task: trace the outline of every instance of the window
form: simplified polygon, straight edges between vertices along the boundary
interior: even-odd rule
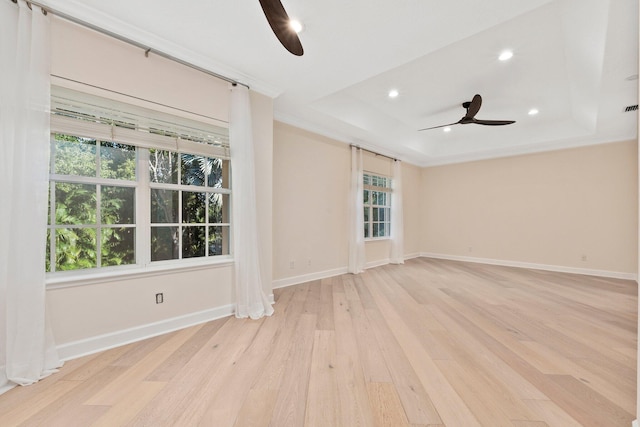
[[[135,241],[136,227],[135,220],[136,148],[129,145],[57,133],[52,135],[51,148],[49,218],[46,267],[46,271],[59,271],[131,264],[135,263]]]
[[[149,170],[151,194],[151,261],[210,256],[229,254],[229,231],[230,225],[229,194],[228,189],[229,173],[228,160],[162,150],[151,149],[149,160]]]
[[[51,273],[67,271],[135,266],[142,267],[163,262],[178,263],[187,259],[207,258],[230,254],[230,170],[227,129],[143,109],[63,89],[52,90],[52,124],[49,205],[46,271]]]
[[[376,175],[369,173],[364,173],[363,177],[364,191],[364,237],[369,239],[389,237],[390,233],[391,188],[391,178]]]

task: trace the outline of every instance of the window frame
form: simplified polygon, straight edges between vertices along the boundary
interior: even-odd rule
[[[166,183],[154,182],[149,178],[148,167],[145,173],[145,184],[149,191],[148,201],[150,210],[153,204],[151,200],[151,195],[154,190],[178,191],[177,222],[154,222],[150,215],[148,224],[150,233],[154,228],[167,227],[177,227],[179,231],[178,236],[179,243],[178,258],[161,260],[151,260],[152,254],[151,239],[149,239],[149,258],[148,263],[172,263],[178,261],[227,256],[231,256],[231,206],[227,206],[227,222],[209,222],[209,206],[208,199],[205,205],[205,221],[201,223],[184,222],[183,213],[183,194],[186,192],[227,195],[226,203],[231,204],[231,192],[230,184],[226,187],[210,187],[207,182],[202,186],[185,184],[180,182],[182,174],[181,169],[182,163],[180,159],[182,154],[193,155],[183,151],[177,151],[167,150],[177,155],[178,161],[178,167],[176,171],[178,179],[178,183]],[[183,252],[183,228],[200,226],[205,228],[205,255],[198,257],[184,257]],[[226,254],[216,255],[209,255],[208,248],[210,227],[225,227],[227,230]],[[226,181],[230,183],[230,159],[222,159],[223,176],[226,174]],[[144,153],[147,159],[151,151],[147,149]]]
[[[232,248],[231,199],[232,195],[229,148],[228,143],[220,145],[211,145],[189,139],[182,139],[185,133],[167,132],[142,132],[132,128],[109,125],[100,120],[93,121],[58,113],[57,115],[52,101],[51,130],[52,142],[55,134],[63,134],[95,140],[98,147],[101,141],[121,143],[134,146],[136,153],[136,181],[125,181],[99,177],[98,171],[96,177],[56,174],[52,166],[49,176],[50,191],[53,191],[53,182],[88,183],[96,185],[114,185],[134,188],[134,215],[133,224],[127,226],[135,227],[134,250],[135,263],[115,266],[106,266],[49,272],[45,273],[47,285],[64,286],[77,282],[88,283],[108,281],[110,277],[118,277],[142,274],[154,274],[169,270],[208,268],[212,266],[232,264],[233,260]],[[214,224],[228,228],[226,245],[229,254],[217,255],[209,255],[209,247],[205,245],[205,256],[157,261],[151,261],[151,190],[165,184],[150,183],[149,170],[149,149],[169,150],[174,152],[221,159],[226,167],[228,188],[216,188],[180,184],[181,191],[189,191],[228,194],[228,222]],[[196,129],[204,135],[212,134],[225,136],[225,130],[222,126],[188,120],[175,115],[176,123],[188,123],[191,128],[183,127],[178,129],[192,129],[194,124],[201,126]],[[112,106],[114,102],[105,98],[82,94],[95,99],[104,100],[105,105]],[[51,233],[55,228],[65,228],[63,224],[52,226],[48,224],[47,228],[53,239],[55,234]],[[51,215],[55,212],[55,195],[50,193],[53,207],[49,207]],[[49,251],[50,262],[55,263],[55,251]],[[206,231],[215,223],[208,223],[204,225]],[[168,116],[164,113],[159,113],[166,122]],[[100,224],[90,225],[98,231]],[[144,109],[140,107],[132,107],[138,112]],[[121,224],[108,224],[118,228]],[[67,94],[67,90],[62,88],[62,93]],[[119,106],[128,106],[121,102]]]
[[[50,151],[53,153],[50,158],[49,191],[49,204],[48,209],[49,220],[47,226],[48,236],[48,248],[50,269],[47,274],[60,274],[74,271],[119,268],[135,264],[135,262],[117,266],[113,265],[102,265],[103,257],[102,230],[110,228],[132,228],[134,232],[133,252],[135,260],[136,252],[136,239],[138,228],[136,222],[137,190],[138,184],[137,180],[110,178],[104,178],[100,176],[102,169],[102,142],[108,142],[85,136],[70,135],[70,133],[52,132],[50,136]],[[90,229],[95,231],[95,246],[96,252],[95,267],[86,269],[66,270],[55,270],[56,262],[56,231],[65,229]],[[95,222],[91,223],[72,224],[56,223],[56,185],[65,183],[95,186]],[[55,163],[57,151],[55,147],[57,134],[94,140],[95,144],[95,164],[96,168],[94,176],[88,176],[72,174],[55,173]],[[102,221],[102,187],[133,188],[134,212],[133,222],[110,224]],[[134,161],[138,164],[138,147],[133,147],[135,151]]]
[[[363,233],[365,241],[388,240],[391,238],[391,208],[392,188],[392,178],[378,173],[367,171],[363,171],[363,208],[368,211],[368,215],[364,215],[364,228]],[[373,203],[372,192],[385,193],[385,204]],[[384,236],[373,236],[374,224],[384,224],[385,232]],[[382,222],[379,218],[380,210],[386,213],[386,217]],[[374,209],[378,209],[378,219],[374,221]],[[368,191],[368,198],[364,196]],[[384,185],[379,185],[381,181]]]

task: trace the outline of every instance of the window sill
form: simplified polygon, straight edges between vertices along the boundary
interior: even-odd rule
[[[232,266],[234,261],[233,257],[229,255],[216,257],[212,259],[202,260],[198,259],[179,262],[164,262],[156,264],[151,264],[145,267],[135,265],[119,267],[118,268],[98,271],[94,270],[53,273],[53,274],[48,273],[45,281],[47,290],[59,289],[119,281],[124,279],[128,279],[150,277],[176,273],[183,271],[191,271]]]
[[[382,241],[391,240],[391,238],[390,236],[387,236],[383,237],[379,237],[369,238],[365,238],[365,243],[369,242]]]

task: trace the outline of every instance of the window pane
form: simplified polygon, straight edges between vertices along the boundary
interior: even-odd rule
[[[229,162],[230,161],[216,158],[211,158],[207,160],[210,162],[210,167],[208,171],[208,186],[214,188],[229,188]]]
[[[364,226],[364,237],[367,238],[369,237],[369,223],[365,223]]]
[[[205,223],[205,209],[206,193],[196,192],[186,192],[182,192],[182,223]]]
[[[201,156],[189,154],[180,154],[181,170],[181,184],[200,186],[204,186],[206,174],[210,166],[208,158]]]
[[[380,223],[379,226],[379,236],[381,237],[386,236],[385,231],[385,223]]]
[[[378,237],[379,235],[379,224],[377,223],[373,223],[373,237]]]
[[[178,223],[178,191],[170,190],[151,189],[151,223]]]
[[[379,220],[381,221],[385,221],[386,218],[385,213],[386,209],[384,208],[380,208],[379,211]]]
[[[378,192],[378,204],[381,205],[386,205],[386,193],[382,192]]]
[[[368,190],[364,190],[364,204],[368,204],[369,202],[370,191]]]
[[[367,174],[363,174],[363,184],[366,185],[370,185],[371,183],[371,176]]]
[[[54,134],[55,143],[54,153],[55,157],[54,166],[54,173],[58,174],[96,177],[96,167],[97,163],[96,156],[96,140],[61,134]]]
[[[135,264],[134,244],[135,240],[135,228],[128,227],[126,228],[103,228],[101,239],[101,266],[109,266]]]
[[[209,223],[229,223],[230,221],[229,209],[230,205],[229,199],[229,195],[225,194],[211,193],[208,195],[209,203]]]
[[[96,224],[96,185],[57,182],[55,185],[55,197],[56,207],[55,218],[56,224]]]
[[[178,259],[179,242],[178,241],[177,227],[151,227],[151,260],[154,261]]]
[[[205,226],[187,226],[183,227],[182,240],[182,258],[201,257],[205,256],[205,249],[206,245],[205,236]]]
[[[178,184],[178,160],[177,153],[168,151],[151,149],[149,152],[149,170],[151,182],[158,183],[169,183]]]
[[[379,208],[375,207],[373,208],[372,209],[373,217],[373,221],[378,221],[379,219]]]
[[[374,191],[371,191],[371,204],[376,205],[378,204],[378,192]]]
[[[220,255],[229,255],[229,235],[230,231],[228,226],[213,226],[209,228],[209,256]]]
[[[134,216],[135,202],[134,204],[135,194],[135,188],[129,187],[103,186],[101,189],[101,222],[104,224],[135,224]]]
[[[77,228],[73,229],[55,229],[56,243],[56,270],[59,271],[83,269],[96,267],[96,230],[87,228]]]
[[[364,210],[364,221],[367,222],[369,221],[369,213],[370,209],[369,207],[365,207]]]
[[[384,219],[386,222],[390,222],[390,208],[385,208],[383,209],[384,213]]]
[[[105,178],[128,180],[134,181],[136,178],[136,151],[134,146],[127,145],[114,142],[106,142],[104,141],[100,143],[100,177]]]

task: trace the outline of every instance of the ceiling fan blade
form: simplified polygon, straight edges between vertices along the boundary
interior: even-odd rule
[[[483,125],[496,126],[507,125],[515,123],[515,121],[507,120],[488,120],[474,119],[471,123]]]
[[[462,105],[467,109],[467,113],[464,118],[470,119],[475,117],[475,116],[478,112],[479,111],[482,104],[482,99],[480,95],[476,94],[468,105],[469,106],[464,106],[467,104],[466,103]]]
[[[264,13],[274,33],[283,46],[290,52],[297,56],[302,56],[304,52],[302,45],[296,33],[290,26],[290,20],[280,0],[259,0]]]
[[[429,130],[439,128],[450,126],[462,123],[460,121],[458,122],[453,123],[449,124],[441,125],[438,126],[421,129],[417,130],[420,131]]]

